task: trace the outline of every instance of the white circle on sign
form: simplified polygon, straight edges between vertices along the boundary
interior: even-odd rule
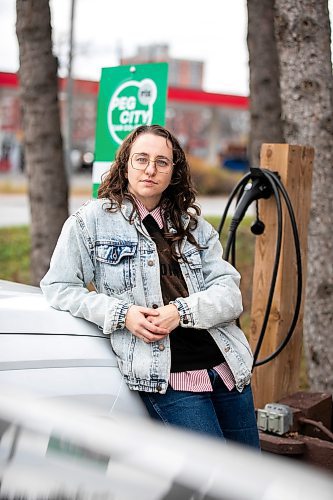
[[[117,107],[118,97],[121,92],[125,89],[132,86],[140,88],[140,82],[133,80],[129,80],[131,81],[125,82],[118,87],[114,92],[110,100],[107,113],[107,120],[109,131],[113,139],[116,143],[120,145],[124,141],[117,134],[115,128],[115,124],[113,124],[112,115],[113,110]]]
[[[139,125],[151,125],[153,117],[153,105],[157,96],[157,89],[155,83],[150,79],[145,79],[140,82],[135,80],[126,81],[117,88],[116,88],[110,100],[107,113],[107,122],[109,131],[111,136],[115,142],[120,145],[123,141],[123,138],[118,135],[119,133],[130,132]],[[135,99],[138,95],[143,83],[145,84],[143,95],[145,95],[145,99],[149,95],[148,102],[140,102],[140,104],[146,106],[146,110],[135,110],[130,99]],[[125,122],[121,122],[121,116],[119,117],[120,123],[114,123],[113,116],[114,110],[119,109],[119,106],[127,106],[127,108],[122,111]],[[121,102],[122,97],[118,98],[121,92],[129,87],[133,87],[133,96],[126,96],[126,104]],[[132,122],[126,123],[126,120],[132,120]],[[137,86],[138,91],[134,90]],[[128,107],[130,102],[130,109]]]
[[[153,105],[157,97],[157,89],[156,85],[154,81],[148,78],[142,80],[138,90],[138,98],[139,102],[143,105]]]

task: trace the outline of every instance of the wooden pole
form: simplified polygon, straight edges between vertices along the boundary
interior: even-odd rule
[[[299,234],[302,259],[303,289],[301,308],[297,324],[292,337],[284,350],[270,362],[254,369],[252,384],[256,408],[263,408],[267,402],[277,402],[283,397],[297,391],[299,387],[299,376],[302,352],[302,334],[307,255],[307,231],[310,212],[312,169],[314,154],[313,148],[304,146],[283,144],[262,144],[260,162],[261,167],[278,173],[283,184],[287,191],[293,207]],[[292,320],[295,307],[297,287],[296,260],[292,230],[286,206],[282,198],[283,230],[280,263],[272,305],[264,340],[257,360],[263,359],[274,351],[281,344],[287,333]],[[270,287],[275,256],[277,227],[277,212],[273,195],[267,200],[259,200],[259,214],[266,227],[264,233],[256,238],[251,317],[250,342],[252,349],[255,349],[261,329]]]

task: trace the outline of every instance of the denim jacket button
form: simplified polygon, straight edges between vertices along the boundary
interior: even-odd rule
[[[227,347],[223,350],[226,352],[228,352],[230,349],[230,347]]]
[[[160,351],[164,351],[165,347],[163,343],[160,343],[159,346],[158,345]]]
[[[158,392],[161,392],[162,390],[162,388],[159,384],[156,388]]]
[[[147,264],[149,265],[147,266],[154,266],[154,261],[152,260],[148,260]]]
[[[152,307],[153,309],[157,309],[158,307],[158,305],[157,304],[153,304]]]

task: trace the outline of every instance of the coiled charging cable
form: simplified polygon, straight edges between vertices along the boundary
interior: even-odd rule
[[[249,173],[244,176],[238,183],[230,195],[217,230],[220,236],[231,204],[237,195],[237,200],[235,212],[230,224],[228,237],[225,249],[225,260],[229,261],[229,255],[231,250],[231,264],[236,268],[236,235],[237,229],[251,203],[256,201],[256,208],[257,218],[251,229],[254,234],[259,235],[263,233],[265,226],[259,218],[258,200],[262,198],[268,199],[273,194],[276,203],[277,215],[277,228],[275,256],[270,287],[262,327],[254,353],[254,357],[253,368],[260,366],[274,359],[286,346],[290,340],[295,329],[299,315],[302,296],[302,267],[299,236],[295,217],[292,205],[288,194],[277,173],[261,168],[251,168]],[[297,281],[297,289],[296,300],[293,317],[287,333],[284,339],[273,353],[263,359],[258,360],[259,353],[263,342],[271,309],[275,288],[280,259],[283,228],[283,223],[281,199],[281,193],[286,205],[291,224],[296,257]]]

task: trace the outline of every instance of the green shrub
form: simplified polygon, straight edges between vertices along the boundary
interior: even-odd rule
[[[30,238],[28,226],[24,226],[20,227],[0,228],[0,279],[23,283],[30,284]]]
[[[252,296],[252,287],[254,260],[255,236],[250,232],[250,227],[253,221],[252,217],[246,216],[237,229],[236,246],[236,266],[241,275],[241,282],[240,287],[242,292],[244,312],[241,317],[241,324],[243,329],[247,336],[249,336],[250,328],[250,320]],[[229,216],[225,223],[221,236],[221,241],[224,249],[226,245],[231,218]],[[222,217],[210,216],[205,218],[217,229]]]
[[[230,172],[220,169],[219,167],[210,165],[203,160],[197,157],[189,156],[188,159],[190,165],[192,181],[199,195],[228,195],[243,175],[238,173]]]

